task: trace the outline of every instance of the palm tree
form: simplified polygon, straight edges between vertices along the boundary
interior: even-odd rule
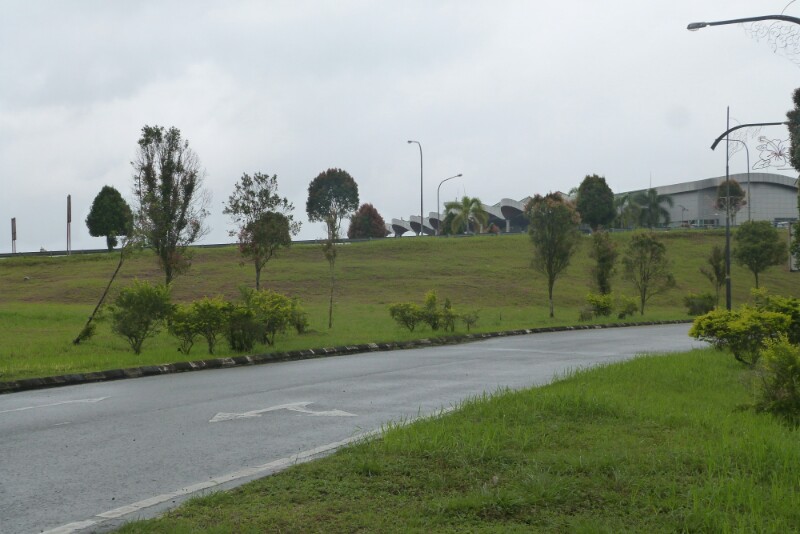
[[[654,228],[663,220],[664,224],[668,225],[670,221],[669,211],[661,205],[666,203],[670,208],[675,204],[671,196],[658,194],[656,190],[651,188],[644,192],[640,192],[634,196],[633,201],[641,209],[639,220],[641,226],[645,226],[649,228]]]
[[[464,196],[461,201],[445,202],[446,213],[453,213],[451,227],[452,233],[457,233],[470,230],[470,226],[477,232],[479,228],[487,225],[489,215],[483,208],[480,198]]]
[[[630,193],[619,194],[614,196],[614,207],[616,214],[614,221],[614,227],[619,229],[628,228],[632,226],[639,220],[640,207],[632,202],[632,198]]]

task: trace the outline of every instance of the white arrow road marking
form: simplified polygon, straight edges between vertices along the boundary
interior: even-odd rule
[[[284,404],[262,409],[241,413],[218,413],[208,422],[212,423],[244,418],[261,417],[261,414],[274,411],[285,410],[293,411],[313,416],[346,417],[354,417],[358,415],[340,410],[314,411],[307,408],[313,402],[299,402],[297,403]]]
[[[102,398],[82,399],[65,401],[48,404],[32,406],[29,406],[13,409],[4,410],[0,411],[0,414],[14,412],[29,410],[34,409],[51,407],[69,404],[79,404],[96,403],[109,398],[110,397],[100,397]]]

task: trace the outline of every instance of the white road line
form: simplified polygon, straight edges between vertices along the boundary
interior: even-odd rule
[[[0,411],[0,414],[7,413],[23,411],[42,408],[52,407],[69,404],[79,404],[96,403],[109,398],[110,397],[100,397],[102,398],[83,399],[64,401],[49,404],[30,406],[23,407],[12,409],[4,410]]]
[[[262,465],[235,471],[231,473],[213,478],[206,482],[197,483],[183,488],[174,492],[158,495],[121,507],[97,514],[91,519],[84,521],[70,523],[50,530],[44,531],[40,534],[70,534],[99,524],[112,519],[118,519],[130,514],[168,501],[175,498],[188,495],[234,481],[254,476],[277,472],[293,465],[308,462],[319,456],[355,442],[371,438],[381,434],[383,428],[359,434],[346,439],[304,451],[291,456],[272,461]],[[454,410],[450,407],[427,416],[423,416],[398,423],[393,426],[404,426],[418,420],[438,417]]]
[[[264,413],[282,410],[286,410],[298,412],[314,416],[349,417],[355,417],[358,415],[340,410],[314,411],[307,408],[313,402],[299,402],[279,405],[267,408],[240,413],[218,413],[208,421],[212,423],[237,419],[260,417]]]
[[[76,522],[61,526],[51,530],[45,531],[41,534],[70,534],[79,530],[87,528],[97,524],[99,521],[90,520],[85,521]]]

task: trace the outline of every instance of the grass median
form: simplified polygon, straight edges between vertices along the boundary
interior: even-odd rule
[[[466,401],[453,413],[434,419],[387,427],[382,437],[340,450],[327,458],[295,467],[233,490],[196,498],[158,520],[130,523],[122,533],[247,532],[793,532],[800,528],[800,461],[800,443],[796,432],[771,417],[746,409],[751,400],[743,383],[744,369],[728,355],[709,349],[668,356],[648,356],[569,374],[551,385],[518,392],[505,392]]]
[[[422,303],[426,291],[436,290],[440,299],[449,298],[458,312],[478,311],[479,319],[475,331],[483,332],[578,324],[579,310],[586,306],[586,294],[591,290],[588,236],[584,240],[567,271],[555,284],[555,319],[547,317],[547,289],[542,277],[530,268],[531,248],[527,234],[457,238],[425,238],[387,239],[341,245],[338,257],[333,329],[327,329],[328,268],[319,245],[295,245],[267,263],[261,285],[299,299],[310,317],[310,333],[279,335],[274,347],[258,346],[256,352],[274,352],[375,342],[402,341],[442,335],[421,327],[411,333],[398,327],[388,315],[389,304],[408,301]],[[62,257],[20,257],[0,260],[0,381],[170,363],[210,357],[199,342],[188,356],[177,351],[178,342],[166,333],[145,342],[142,354],[135,355],[123,339],[112,334],[108,323],[100,323],[95,338],[78,346],[72,344],[116,267],[117,254],[99,254]],[[699,271],[713,246],[724,244],[724,234],[714,231],[672,231],[660,233],[672,261],[677,287],[649,302],[644,316],[628,317],[632,321],[688,318],[681,299],[687,294],[711,291],[711,285]],[[191,271],[173,281],[172,294],[175,302],[187,302],[207,295],[237,299],[239,286],[253,286],[255,273],[251,265],[241,265],[235,246],[195,250]],[[137,278],[158,282],[164,280],[152,253],[144,251],[126,261],[108,299],[112,301],[118,290]],[[800,296],[796,274],[775,266],[761,276],[761,285],[778,294]],[[746,302],[754,277],[742,267],[733,268],[734,303]],[[634,296],[632,287],[617,272],[612,285],[615,293]],[[219,343],[215,358],[235,355],[224,343]],[[615,232],[612,237],[623,249],[631,234]],[[458,325],[458,333],[466,333],[464,325]]]

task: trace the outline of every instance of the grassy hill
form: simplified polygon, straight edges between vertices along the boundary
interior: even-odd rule
[[[333,329],[327,330],[328,266],[318,245],[296,245],[269,262],[262,276],[262,286],[299,298],[309,314],[312,332],[302,336],[280,335],[274,347],[260,349],[279,351],[377,341],[402,340],[439,335],[424,329],[410,333],[397,327],[386,311],[390,303],[404,301],[422,302],[426,292],[433,289],[442,298],[449,297],[457,311],[479,311],[478,331],[492,331],[576,323],[591,284],[588,235],[565,275],[555,283],[555,320],[547,317],[547,292],[543,277],[530,268],[532,249],[526,234],[459,238],[421,238],[387,239],[341,245],[338,258]],[[165,333],[145,343],[143,354],[135,356],[122,339],[112,336],[108,324],[101,324],[95,339],[76,347],[70,343],[93,308],[119,261],[116,253],[60,257],[25,257],[0,260],[0,380],[173,362],[187,358],[176,351],[177,343]],[[677,288],[650,301],[643,320],[687,318],[681,299],[688,293],[711,291],[711,285],[699,271],[714,244],[724,245],[724,233],[716,231],[673,231],[660,233],[674,266]],[[241,265],[236,247],[195,249],[192,270],[172,283],[173,300],[184,303],[206,295],[237,299],[239,286],[254,285],[254,269],[250,264]],[[126,261],[109,297],[136,278],[157,282],[164,280],[152,254],[145,250]],[[800,296],[797,274],[780,265],[761,275],[761,285],[776,293]],[[753,277],[746,269],[735,266],[732,272],[734,305],[748,300]],[[633,289],[616,274],[613,285],[614,292],[633,296]],[[623,248],[629,240],[631,233],[615,233],[612,238]],[[205,358],[204,348],[196,345],[188,359]],[[217,356],[230,355],[222,343]]]

